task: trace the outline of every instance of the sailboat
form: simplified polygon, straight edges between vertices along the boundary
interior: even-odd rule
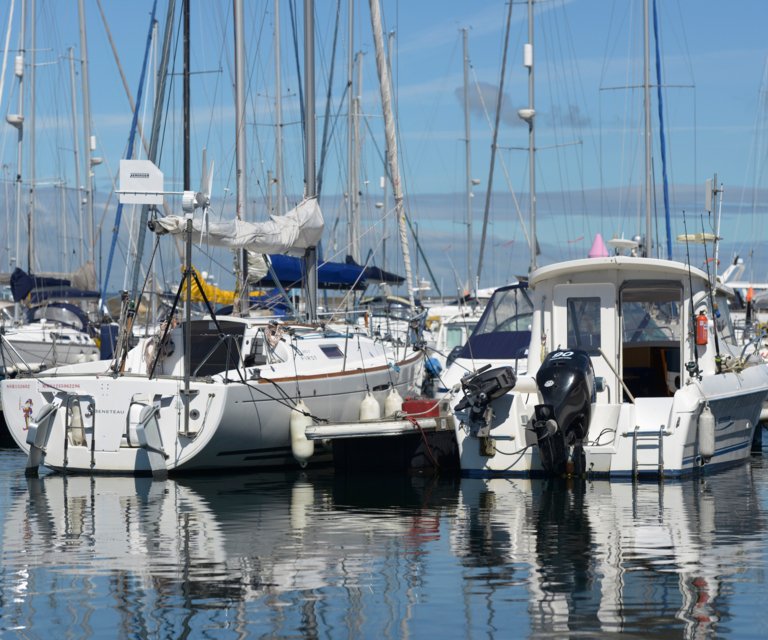
[[[510,315],[516,330],[530,331],[523,371],[516,371],[511,362],[496,360],[460,379],[454,398],[461,471],[470,476],[503,475],[590,475],[614,477],[674,477],[708,472],[747,461],[768,392],[768,368],[758,354],[758,342],[741,343],[734,334],[728,313],[728,291],[707,272],[682,262],[651,257],[650,145],[646,134],[646,233],[644,245],[624,240],[614,246],[615,254],[567,261],[531,269],[527,295],[532,303],[523,327]],[[645,109],[649,128],[650,100],[646,38]],[[527,119],[532,128],[534,112],[531,105]],[[525,56],[532,66],[532,46]],[[535,227],[532,223],[532,247],[536,243]],[[644,20],[648,26],[647,1]]]
[[[114,360],[57,367],[35,377],[3,382],[2,390],[7,422],[13,438],[28,456],[27,473],[34,476],[41,465],[62,472],[156,475],[217,469],[272,468],[327,462],[330,452],[306,439],[305,428],[313,423],[344,422],[379,417],[383,406],[396,407],[394,400],[414,393],[421,382],[423,354],[414,350],[397,361],[390,347],[356,327],[319,325],[311,316],[303,323],[283,323],[275,319],[240,317],[217,318],[209,306],[209,316],[194,320],[189,313],[192,281],[191,254],[192,239],[205,230],[207,242],[219,238],[222,244],[238,249],[256,249],[259,253],[311,254],[323,230],[323,216],[313,191],[314,153],[313,99],[307,97],[307,197],[293,211],[264,223],[248,223],[241,220],[217,224],[193,220],[195,208],[207,206],[210,192],[184,193],[185,216],[158,218],[152,228],[160,234],[182,232],[186,239],[186,315],[182,318],[172,312],[160,330],[128,350],[125,339]],[[235,2],[236,68],[242,70],[242,3]],[[244,128],[238,120],[236,124],[238,174],[244,177]],[[162,190],[139,189],[129,193],[122,188],[121,197],[162,197]],[[307,65],[308,97],[314,81],[311,65]],[[238,114],[244,114],[243,95],[237,91]],[[140,180],[154,172],[127,170]],[[306,15],[308,33],[312,31],[310,7]],[[181,298],[180,285],[173,312]]]
[[[72,274],[55,274],[31,273],[35,263],[35,236],[33,220],[35,213],[35,104],[34,100],[35,72],[35,31],[34,4],[28,18],[25,5],[21,8],[19,49],[14,62],[18,88],[18,100],[16,112],[7,114],[6,120],[17,132],[17,176],[15,188],[16,245],[14,258],[10,261],[11,273],[0,276],[4,284],[9,285],[13,301],[3,301],[0,305],[0,378],[13,377],[59,365],[99,359],[100,349],[93,337],[91,323],[79,304],[99,295],[92,291],[95,278],[94,262],[88,261]],[[29,129],[28,138],[30,177],[30,197],[28,219],[27,272],[16,266],[21,253],[22,181],[25,126]],[[31,24],[32,44],[29,64],[31,87],[30,113],[25,124],[25,96],[23,91],[26,63],[25,27],[28,20]],[[4,425],[0,425],[0,443],[10,443]],[[8,30],[9,37],[13,11],[11,7]],[[5,54],[9,41],[7,36]]]

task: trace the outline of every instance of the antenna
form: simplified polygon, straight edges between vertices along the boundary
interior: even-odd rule
[[[700,370],[698,364],[698,348],[695,342],[695,335],[696,327],[695,322],[693,292],[690,255],[689,248],[689,243],[685,210],[683,210],[683,217],[685,236],[686,254],[689,282],[690,314],[691,322],[691,343],[693,348],[694,362],[686,363],[686,369],[692,377],[699,377]]]

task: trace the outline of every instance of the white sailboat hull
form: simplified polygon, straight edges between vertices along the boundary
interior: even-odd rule
[[[291,428],[292,410],[303,400],[310,415],[309,423],[359,421],[362,402],[370,392],[382,408],[392,387],[403,397],[413,394],[422,381],[423,357],[420,351],[395,364],[384,347],[365,338],[365,345],[347,337],[315,335],[298,340],[292,348],[282,343],[284,360],[190,379],[190,398],[187,412],[184,377],[178,374],[184,359],[177,351],[164,365],[174,375],[147,376],[142,358],[147,343],[140,344],[128,357],[127,371],[118,375],[108,371],[108,362],[88,363],[47,371],[36,376],[2,381],[4,413],[10,434],[25,454],[35,449],[40,455],[39,463],[51,469],[70,472],[136,474],[247,468],[272,468],[298,465],[292,450]],[[309,462],[323,461],[321,446]],[[324,349],[333,353],[334,359],[323,363]],[[347,353],[347,360],[339,360],[335,353]],[[176,344],[183,342],[176,332]]]

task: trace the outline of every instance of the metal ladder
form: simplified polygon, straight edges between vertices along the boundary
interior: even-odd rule
[[[658,431],[641,431],[639,425],[636,425],[632,435],[632,475],[633,479],[637,479],[643,469],[653,470],[661,478],[664,472],[663,439],[667,434],[664,429],[664,425],[660,426]],[[638,448],[650,449],[653,448],[654,442],[657,450],[657,458],[656,462],[649,462],[641,463],[638,459]]]
[[[68,449],[70,445],[70,437],[76,429],[81,430],[79,435],[87,446],[80,400],[83,396],[73,393],[61,394],[52,402],[43,406],[34,419],[28,431],[26,441],[30,446],[24,475],[35,478],[38,474],[38,468],[44,461],[49,438],[60,410],[64,409],[63,467],[62,472],[66,473],[68,465]],[[94,399],[93,418],[91,430],[90,453],[91,458],[90,465],[92,469],[95,465],[95,437],[96,433],[95,404]],[[73,425],[70,419],[70,415],[74,416],[74,409],[75,405],[80,413],[80,425]]]

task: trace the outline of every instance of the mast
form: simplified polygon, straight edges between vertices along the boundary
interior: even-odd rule
[[[29,274],[33,272],[34,262],[34,234],[35,184],[36,177],[35,166],[35,124],[36,106],[35,101],[36,75],[35,71],[36,61],[36,0],[30,0],[31,55],[30,62],[30,130],[29,159],[29,197],[27,214],[28,232],[27,255],[27,266]]]
[[[247,200],[246,167],[245,127],[245,75],[244,71],[245,57],[245,42],[243,20],[243,5],[242,0],[234,0],[235,78],[235,115],[236,137],[236,216],[237,220],[244,220]],[[241,267],[241,280],[237,285],[237,290],[240,294],[240,312],[245,315],[249,305],[247,250],[242,250],[240,255]]]
[[[415,307],[414,293],[404,207],[403,196],[398,164],[398,155],[395,124],[391,104],[391,86],[389,70],[385,57],[379,0],[369,0],[373,34],[375,43],[376,59],[384,118],[386,138],[386,150],[392,184],[396,215],[398,223],[401,247],[403,255],[405,274],[408,290],[408,297],[411,308]]]
[[[184,350],[184,433],[189,434],[190,407],[191,397],[190,379],[191,375],[191,352],[192,348],[191,327],[192,252],[193,208],[191,212],[187,212],[185,242],[185,271],[184,276],[186,283],[185,315],[184,334],[185,345]],[[183,132],[184,192],[188,191],[190,182],[189,167],[190,146],[189,133],[189,103],[190,99],[189,90],[189,26],[190,0],[182,0],[183,38],[184,47],[183,58]]]
[[[653,17],[655,52],[656,81],[657,85],[657,108],[659,121],[660,151],[662,166],[662,173],[663,195],[666,229],[667,258],[672,260],[673,252],[669,196],[669,188],[667,172],[666,145],[665,135],[661,65],[660,43],[659,40],[657,7],[656,0],[653,0]]]
[[[305,154],[305,198],[313,198],[317,196],[316,181],[316,157],[315,89],[314,66],[314,0],[304,0],[304,14],[305,18],[304,33],[304,58]],[[304,254],[306,305],[306,315],[309,322],[314,323],[317,319],[317,247],[308,247]]]
[[[86,173],[85,178],[86,219],[88,231],[89,258],[92,262],[95,257],[94,219],[93,206],[93,164],[91,154],[93,142],[91,135],[91,122],[89,88],[88,61],[84,0],[78,0],[78,8],[80,28],[81,74],[83,113],[83,125],[85,145],[84,150],[85,155],[84,160]]]
[[[487,189],[486,192],[480,248],[479,253],[477,273],[476,278],[479,283],[482,271],[484,250],[487,231],[491,197],[493,184],[493,178],[497,145],[499,124],[500,120],[507,55],[513,2],[509,2],[508,7],[502,56],[502,62],[498,95],[497,98],[495,120],[492,139],[490,164]],[[535,242],[532,241],[532,254],[535,250]]]
[[[274,38],[275,56],[275,111],[276,129],[275,152],[275,164],[276,205],[275,210],[277,215],[282,215],[284,212],[283,201],[283,159],[282,136],[282,99],[281,76],[281,57],[280,34],[280,15],[279,10],[280,0],[274,0],[274,6],[275,34]]]
[[[155,163],[159,144],[161,125],[163,121],[164,102],[166,91],[173,30],[176,12],[176,0],[168,0],[166,12],[166,17],[161,56],[155,83],[154,104],[149,147],[147,158]],[[145,203],[141,210],[141,216],[138,229],[136,257],[132,266],[131,295],[130,299],[136,300],[138,294],[139,278],[144,247],[150,207]]]
[[[20,246],[22,187],[23,153],[23,137],[24,107],[23,92],[24,86],[23,82],[24,68],[26,11],[26,0],[22,0],[19,35],[19,50],[14,60],[14,73],[18,80],[18,103],[17,113],[6,115],[6,121],[17,129],[17,169],[15,183],[15,191],[16,201],[15,205],[16,222],[15,255],[11,267],[18,266],[19,260]],[[18,302],[14,307],[14,319],[18,321],[20,312]]]
[[[7,66],[7,60],[13,23],[13,19],[15,6],[15,0],[11,0],[9,9],[6,33],[4,44],[2,66],[0,69],[0,103],[4,94],[4,85]],[[11,236],[10,229],[10,215],[6,215],[6,220],[5,229],[6,233],[5,238],[5,248],[8,254],[9,264],[9,271],[13,271],[14,264],[13,255],[11,252],[10,241]],[[8,165],[3,165],[4,178],[5,200],[8,213],[11,213],[8,204],[9,200],[8,195],[8,190],[7,173]],[[12,124],[10,120],[7,121]]]
[[[75,191],[77,195],[77,205],[79,229],[79,254],[81,262],[84,259],[85,253],[84,243],[82,198],[80,194],[81,186],[79,148],[77,132],[77,111],[75,87],[74,47],[69,47],[70,84],[73,134],[73,149],[75,173]]]
[[[360,241],[360,173],[361,135],[360,131],[362,119],[362,64],[363,54],[360,50],[354,55],[357,79],[356,90],[353,103],[353,143],[351,185],[352,218],[349,230],[350,237],[349,239],[350,253],[355,262],[359,264],[361,262]]]
[[[470,124],[469,101],[469,65],[468,42],[468,29],[462,29],[463,41],[463,66],[464,88],[464,110],[466,187],[467,243],[466,251],[467,258],[466,262],[467,270],[468,288],[471,292],[474,288],[474,283],[472,273],[472,267],[471,252],[473,235],[472,228],[472,190],[471,167]]]
[[[531,235],[530,239],[531,245],[531,261],[530,270],[533,271],[537,266],[537,257],[538,245],[536,229],[536,204],[535,137],[534,118],[535,114],[534,101],[534,75],[533,54],[534,32],[533,9],[533,0],[528,0],[528,42],[524,47],[524,65],[528,70],[528,81],[529,103],[528,110],[522,116],[529,126],[529,202]]]
[[[354,44],[354,0],[348,0],[348,41],[347,74],[348,95],[347,102],[348,109],[347,120],[347,224],[347,245],[351,255],[357,261],[359,257],[355,257],[355,239],[357,232],[355,205],[355,196],[356,188],[355,181],[357,168],[355,161],[356,154],[355,149],[355,109],[356,99],[354,93],[354,67],[355,63]]]
[[[650,81],[650,57],[649,34],[649,0],[644,0],[644,71],[643,79],[644,101],[644,116],[645,124],[644,128],[645,148],[645,209],[646,225],[643,255],[650,258],[652,254],[652,236],[651,203],[652,196],[651,139],[651,104]]]
[[[190,160],[191,156],[190,133],[190,19],[190,4],[191,0],[182,0],[182,18],[183,22],[182,26],[183,50],[183,71],[182,75],[183,79],[182,95],[183,107],[183,190],[187,191],[191,190],[191,175]]]

